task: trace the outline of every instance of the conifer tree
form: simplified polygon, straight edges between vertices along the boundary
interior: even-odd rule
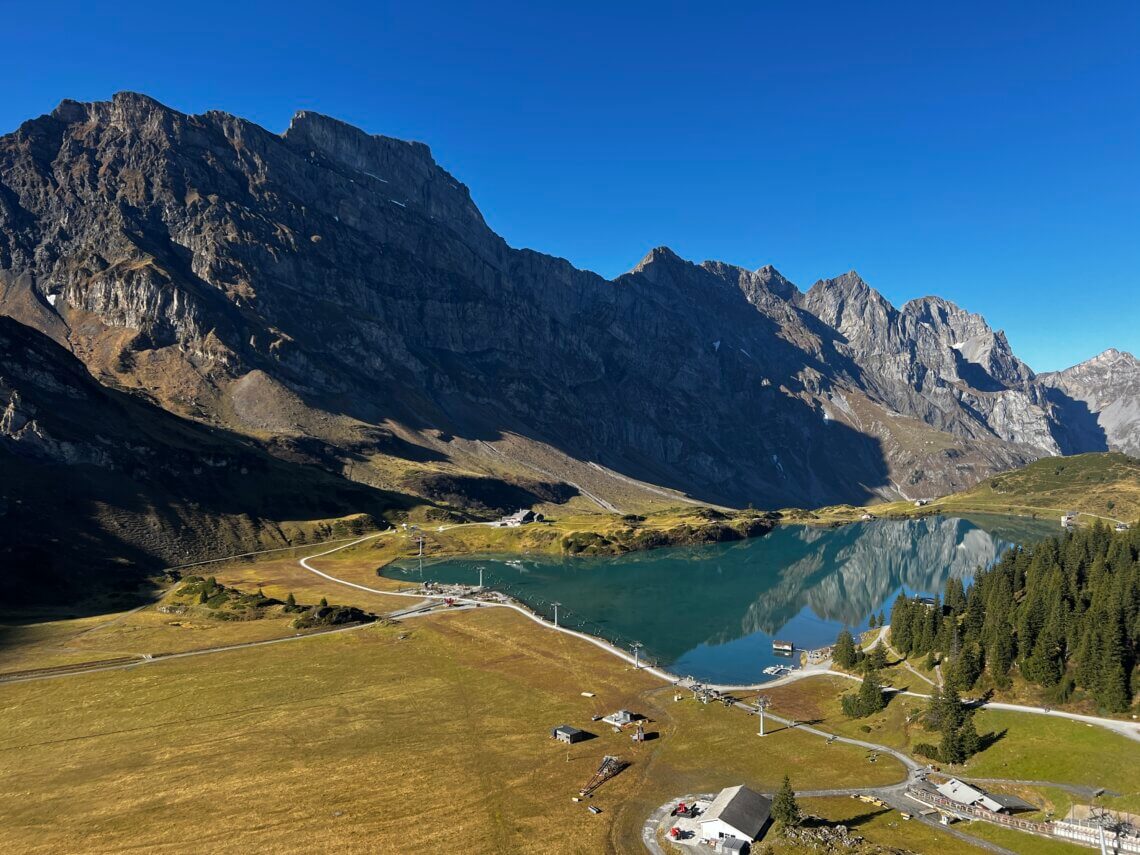
[[[781,786],[772,803],[771,813],[774,820],[784,826],[797,826],[801,820],[801,813],[788,777],[785,775]]]
[[[958,731],[958,745],[964,760],[965,760],[977,753],[981,747],[981,741],[976,729],[972,716],[967,716]]]
[[[912,639],[911,628],[911,604],[905,594],[900,594],[892,607],[890,636],[891,642],[896,649],[905,655],[910,652]]]
[[[939,755],[941,760],[945,763],[958,764],[963,762],[965,758],[958,729],[948,729],[943,732],[942,738],[939,744]]]
[[[862,663],[864,669],[869,673],[878,671],[886,666],[886,656],[885,647],[881,644],[876,644],[866,655]]]
[[[945,586],[945,595],[944,599],[946,608],[951,614],[956,615],[960,614],[965,611],[967,601],[963,581],[958,578],[949,578]]]
[[[849,630],[845,627],[840,632],[837,638],[833,651],[833,659],[836,665],[842,668],[849,668],[853,667],[856,661],[856,651],[853,637]]]
[[[883,686],[876,670],[869,670],[865,675],[858,694],[859,705],[863,716],[870,715],[885,708],[887,704],[887,699],[882,690]]]
[[[1125,658],[1121,639],[1123,635],[1120,616],[1118,612],[1109,616],[1105,628],[1098,678],[1092,688],[1099,705],[1108,712],[1118,713],[1127,710],[1132,702],[1128,674],[1125,669]]]

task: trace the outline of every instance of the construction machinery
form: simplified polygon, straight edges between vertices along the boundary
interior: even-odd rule
[[[671,813],[671,816],[677,816],[685,818],[694,817],[697,815],[696,803],[689,804],[681,800]]]

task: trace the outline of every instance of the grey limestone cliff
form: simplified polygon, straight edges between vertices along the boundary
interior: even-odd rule
[[[123,93],[104,103],[70,102],[0,138],[0,312],[41,331],[77,356],[103,385],[135,392],[178,416],[264,441],[267,448],[376,486],[431,496],[440,476],[450,484],[525,477],[566,484],[606,508],[646,499],[776,507],[943,493],[1046,454],[1079,449],[1087,434],[1063,423],[1073,410],[1013,355],[1005,338],[979,317],[933,297],[894,307],[853,273],[818,283],[805,295],[770,266],[751,271],[720,262],[692,264],[664,248],[655,249],[632,271],[611,281],[539,252],[511,248],[488,227],[466,187],[436,163],[426,145],[375,136],[320,114],[301,111],[282,135],[221,112],[185,115],[142,95]],[[1135,419],[1127,403],[1106,405],[1114,436],[1128,436]]]

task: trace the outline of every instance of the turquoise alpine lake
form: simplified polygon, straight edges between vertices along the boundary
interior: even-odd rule
[[[1055,524],[1023,519],[978,516],[969,519],[938,517],[899,521],[881,520],[829,528],[783,525],[763,537],[726,544],[659,549],[604,557],[482,554],[434,561],[405,560],[382,568],[384,576],[405,581],[477,584],[481,569],[485,586],[506,592],[549,618],[557,602],[559,622],[628,648],[639,641],[643,657],[675,673],[709,682],[737,684],[764,682],[764,668],[793,662],[773,651],[773,640],[791,641],[798,650],[831,645],[842,627],[865,631],[873,615],[887,614],[899,593],[940,595],[948,578],[960,578],[968,584],[976,570],[989,565],[1011,545],[1034,542],[1058,531]]]

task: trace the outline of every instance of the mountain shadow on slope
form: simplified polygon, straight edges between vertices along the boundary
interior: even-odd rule
[[[142,388],[165,408],[260,436],[229,411],[234,384],[259,370],[292,391],[317,421],[396,425],[407,432],[442,433],[470,441],[522,437],[521,464],[532,467],[548,447],[583,465],[601,459],[618,472],[722,504],[768,506],[866,500],[891,483],[878,441],[824,419],[817,398],[826,391],[825,366],[801,346],[794,310],[780,295],[793,293],[771,276],[771,310],[797,327],[791,336],[768,314],[769,294],[758,278],[751,302],[725,277],[656,249],[636,270],[612,282],[540,253],[512,249],[488,228],[465,187],[434,163],[426,146],[370,135],[329,118],[301,112],[283,136],[220,112],[188,117],[141,95],[122,93],[109,103],[67,103],[0,140],[0,261],[28,320],[40,328],[66,326],[68,343],[105,382]],[[453,459],[453,448],[426,438],[422,445]],[[123,354],[124,330],[135,331],[138,346]],[[332,429],[320,439],[344,452]]]
[[[63,603],[97,591],[125,594],[137,590],[144,578],[169,564],[252,549],[274,547],[329,534],[336,525],[348,533],[387,524],[415,504],[409,497],[352,482],[315,467],[292,464],[274,457],[249,439],[180,418],[138,397],[98,385],[80,362],[40,332],[0,316],[0,465],[5,476],[0,484],[0,599],[9,604],[34,602]],[[356,514],[352,522],[336,524],[335,520]]]
[[[1061,415],[1054,434],[1063,454],[1067,455],[1089,452],[1103,452],[1109,450],[1108,438],[1095,413],[1091,412],[1087,402],[1074,399],[1059,388],[1051,387],[1048,391],[1048,399]]]

